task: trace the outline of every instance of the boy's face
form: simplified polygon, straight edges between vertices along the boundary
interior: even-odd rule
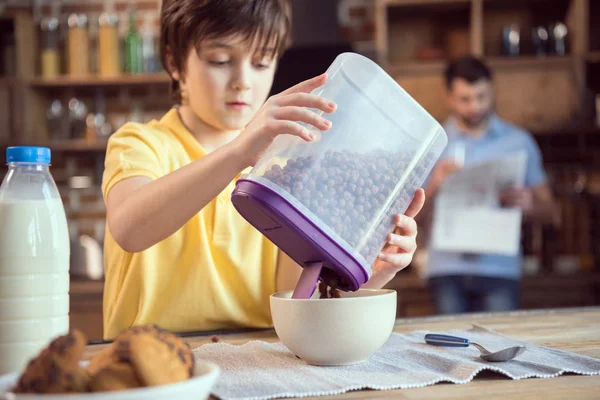
[[[266,100],[273,82],[276,60],[273,54],[262,55],[260,48],[250,48],[247,42],[236,37],[202,41],[199,51],[192,49],[187,58],[185,74],[180,81],[183,103],[191,108],[195,115],[205,123],[221,131],[241,130],[248,124]]]

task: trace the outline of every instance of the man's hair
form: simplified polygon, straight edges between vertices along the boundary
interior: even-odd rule
[[[167,57],[168,52],[172,55],[175,68],[180,74],[185,72],[186,59],[191,49],[198,51],[202,42],[208,39],[213,39],[239,35],[251,45],[262,45],[261,51],[266,53],[269,47],[274,46],[276,56],[280,58],[290,43],[291,31],[291,7],[288,0],[163,0],[160,19],[160,55],[162,64],[165,70],[170,72]],[[173,100],[177,103],[181,102],[181,95],[178,81],[172,80],[171,87]],[[257,39],[261,43],[253,43]]]
[[[446,69],[445,74],[446,85],[449,90],[453,82],[456,78],[461,78],[472,84],[482,79],[492,81],[492,74],[489,68],[480,60],[471,56],[464,56],[450,63]]]

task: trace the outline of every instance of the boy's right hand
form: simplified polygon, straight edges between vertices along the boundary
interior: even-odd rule
[[[288,134],[298,136],[307,141],[313,141],[316,136],[314,132],[299,124],[298,121],[309,124],[322,131],[331,129],[331,122],[315,112],[308,109],[309,108],[320,110],[326,113],[335,112],[336,104],[318,95],[310,94],[311,91],[323,85],[326,81],[327,75],[323,74],[298,84],[280,93],[269,98],[240,135],[232,144],[238,146],[238,153],[244,160],[245,166],[254,166],[269,146],[279,134]]]

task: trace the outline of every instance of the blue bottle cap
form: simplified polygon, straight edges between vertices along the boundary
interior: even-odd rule
[[[8,147],[6,151],[6,158],[8,163],[31,163],[50,164],[51,158],[51,153],[50,149],[45,147],[27,146],[17,146],[13,147]]]

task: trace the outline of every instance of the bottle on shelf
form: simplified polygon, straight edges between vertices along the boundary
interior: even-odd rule
[[[156,32],[153,26],[152,14],[146,14],[141,32],[142,42],[142,50],[143,72],[148,73],[154,73],[158,71],[157,64],[155,38]]]
[[[49,17],[41,21],[41,41],[42,45],[41,54],[41,76],[44,78],[54,78],[60,75],[59,35],[58,31],[59,25],[58,17]]]
[[[90,62],[89,51],[89,40],[87,26],[87,16],[84,14],[71,14],[68,18],[68,33],[67,46],[68,50],[67,54],[68,64],[68,73],[72,76],[85,76],[89,74],[89,66]]]
[[[135,74],[142,72],[142,39],[137,28],[137,16],[135,7],[132,6],[129,10],[129,26],[128,31],[125,36],[125,72]]]
[[[105,12],[100,15],[98,22],[99,26],[98,45],[98,75],[104,77],[113,77],[119,75],[121,71],[121,56],[119,46],[118,17],[113,13]]]

